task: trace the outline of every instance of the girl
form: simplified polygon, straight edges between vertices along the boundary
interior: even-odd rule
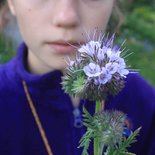
[[[74,57],[76,50],[68,44],[77,46],[86,42],[86,38],[84,38],[82,34],[85,29],[90,33],[97,27],[101,30],[105,30],[114,5],[114,0],[25,0],[8,0],[9,7],[12,13],[16,18],[24,42],[19,48],[16,57],[6,64],[0,66],[0,120],[1,124],[0,131],[0,154],[5,155],[44,155],[48,154],[61,155],[81,155],[81,149],[78,149],[78,143],[85,129],[81,126],[80,117],[81,106],[84,101],[73,100],[68,95],[63,92],[61,85],[61,76],[66,65],[65,60],[68,56]],[[127,113],[129,119],[128,123],[128,127],[135,129],[142,125],[142,129],[138,138],[138,142],[133,145],[129,150],[139,155],[153,155],[155,152],[155,136],[154,132],[155,126],[153,122],[155,115],[155,90],[148,84],[137,74],[132,74],[127,77],[125,88],[115,97],[108,97],[106,109],[117,109]],[[94,105],[87,101],[84,102],[88,110],[93,111]],[[91,148],[89,154],[93,154]]]

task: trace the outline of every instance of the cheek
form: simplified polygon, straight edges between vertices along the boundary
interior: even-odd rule
[[[86,11],[85,9],[84,12],[85,18],[84,22],[86,27],[90,29],[98,28],[102,30],[105,30],[111,14],[113,6],[111,3],[108,7],[108,4],[107,6],[103,5],[104,6],[100,5],[102,6],[98,7],[97,11],[96,9],[92,9],[92,8]]]
[[[28,9],[24,11],[23,10],[22,14],[18,14],[17,19],[19,28],[24,41],[27,43],[28,42],[32,42],[33,39],[33,41],[36,40],[36,41],[39,40],[40,36],[39,38],[40,33],[37,32],[40,32],[39,25],[40,25],[38,19],[36,18],[37,16],[30,10],[32,9]]]

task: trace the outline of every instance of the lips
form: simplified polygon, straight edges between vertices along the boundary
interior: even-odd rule
[[[54,49],[54,51],[58,54],[70,54],[74,52],[79,46],[80,44],[76,42],[71,41],[67,42],[61,41],[57,41],[55,42],[49,42],[47,43],[50,48]]]

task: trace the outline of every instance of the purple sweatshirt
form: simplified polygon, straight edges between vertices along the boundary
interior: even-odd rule
[[[53,71],[43,75],[33,75],[28,72],[26,66],[27,48],[23,43],[18,50],[17,56],[7,63],[0,66],[0,155],[48,155],[31,111],[23,88],[22,81],[25,80],[28,86],[28,89],[41,121],[54,155],[81,155],[81,149],[78,149],[79,141],[85,130],[84,127],[78,128],[74,127],[73,107],[69,96],[63,92],[61,84],[61,77],[62,75],[60,71]],[[141,126],[142,128],[137,142],[132,145],[129,150],[138,155],[155,155],[155,90],[141,77],[137,74],[129,74],[126,80],[126,84],[124,88],[117,96],[108,98],[106,102],[106,109],[117,109],[126,113],[132,124],[133,130]],[[85,103],[87,109],[92,113],[95,105],[87,101],[81,101],[81,105]],[[92,153],[90,148],[90,155]]]

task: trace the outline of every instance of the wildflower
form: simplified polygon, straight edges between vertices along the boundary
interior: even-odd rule
[[[104,54],[105,50],[100,48],[99,50],[98,48],[97,57],[99,61],[103,61],[105,57],[105,52]]]
[[[129,75],[129,71],[126,64],[124,59],[121,56],[122,52],[120,47],[116,46],[113,46],[113,42],[114,36],[110,37],[109,39],[106,35],[101,41],[101,36],[97,41],[91,40],[87,43],[79,48],[77,52],[78,52],[76,57],[75,60],[68,63],[69,65],[67,69],[67,73],[65,78],[63,78],[63,83],[65,83],[64,87],[63,87],[65,91],[71,95],[75,96],[79,96],[81,98],[87,98],[91,100],[95,100],[98,99],[102,100],[104,96],[110,94],[114,95],[118,93],[124,86],[124,77],[125,79],[128,73]],[[68,82],[71,81],[73,82]]]
[[[113,75],[109,74],[105,67],[102,67],[102,71],[99,77],[99,83],[101,84],[105,84],[111,80],[112,76]]]
[[[94,52],[97,51],[100,47],[101,46],[100,42],[95,41],[91,41],[89,42],[85,45],[82,45],[82,46],[78,51],[82,53],[89,54],[87,55],[92,56],[96,53]]]
[[[120,142],[121,142],[122,138],[122,134],[125,130],[123,129],[127,129],[124,127],[124,123],[126,116],[126,115],[120,111],[105,111],[103,112],[97,113],[94,118],[97,123],[98,128],[101,130],[100,134],[101,140],[104,144],[109,145],[115,145]]]
[[[101,73],[101,69],[99,65],[92,63],[90,63],[90,64],[84,67],[83,69],[85,73],[88,77],[98,77]]]

